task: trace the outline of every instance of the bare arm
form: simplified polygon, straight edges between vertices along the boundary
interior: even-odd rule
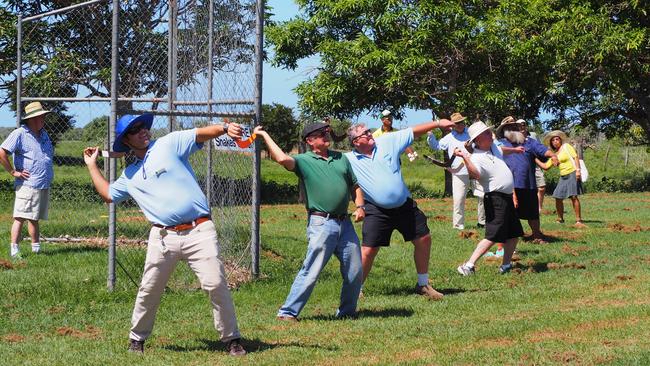
[[[502,151],[503,155],[508,155],[518,153],[523,153],[525,152],[525,148],[523,146],[513,147],[501,146]]]
[[[262,136],[269,150],[272,159],[290,171],[293,171],[295,167],[295,160],[291,157],[282,151],[279,147],[273,140],[267,132],[263,130],[262,126],[256,126],[253,132],[259,136]]]
[[[364,197],[361,189],[358,184],[353,187],[353,193],[356,209],[353,214],[354,216],[354,222],[358,222],[362,221],[365,217]]]
[[[431,130],[435,128],[447,128],[453,126],[453,124],[450,120],[444,119],[435,120],[416,125],[416,126],[412,127],[414,136],[414,138],[417,138]]]
[[[228,136],[234,139],[241,139],[242,135],[242,129],[240,125],[236,123],[230,123],[227,132],[224,125],[211,125],[204,127],[197,128],[196,133],[196,143],[203,143],[211,139],[218,137],[227,133]]]
[[[472,162],[470,158],[470,154],[465,152],[460,149],[456,148],[454,151],[454,155],[458,156],[463,158],[464,163],[467,168],[469,175],[471,179],[479,180],[480,178],[480,173],[479,171]]]
[[[29,178],[29,172],[25,171],[26,170],[20,171],[16,171],[13,167],[9,158],[9,154],[4,148],[0,148],[0,163],[4,168],[12,177],[21,179],[25,179]]]
[[[102,174],[97,165],[97,158],[100,151],[98,147],[88,147],[84,150],[83,157],[89,171],[92,182],[101,198],[107,203],[111,203],[112,200],[109,194],[109,183]]]

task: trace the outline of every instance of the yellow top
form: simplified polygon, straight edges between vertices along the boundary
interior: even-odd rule
[[[562,145],[562,146],[557,153],[557,156],[560,163],[559,165],[560,175],[563,176],[567,175],[575,171],[576,169],[574,166],[577,155],[576,150],[569,144],[567,143]],[[546,167],[549,168],[552,166],[552,162],[550,158],[546,163]]]
[[[372,135],[373,135],[373,138],[376,138],[382,136],[383,134],[397,131],[397,129],[393,128],[392,127],[390,131],[384,131],[382,127],[384,126],[381,126],[375,130]]]

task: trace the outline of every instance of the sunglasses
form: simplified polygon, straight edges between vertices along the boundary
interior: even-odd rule
[[[136,124],[129,128],[126,132],[126,134],[130,135],[134,135],[140,132],[141,130],[146,128],[144,124],[142,123],[138,124]]]
[[[371,135],[372,134],[370,129],[367,129],[357,136],[352,139],[352,141],[353,143],[357,141],[359,138],[363,137],[367,137]]]

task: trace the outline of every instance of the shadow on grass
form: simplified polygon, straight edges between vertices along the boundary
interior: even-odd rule
[[[539,273],[546,272],[549,270],[548,266],[548,262],[533,262],[529,264],[525,264],[521,262],[517,262],[515,265],[515,269],[521,270],[521,272],[528,272],[532,269],[533,270],[529,272]]]
[[[93,252],[102,252],[107,251],[107,248],[97,247],[99,246],[85,245],[79,246],[72,246],[60,247],[50,246],[45,250],[41,251],[40,255],[52,256],[57,255],[75,254]]]
[[[252,339],[242,338],[242,344],[248,353],[261,352],[279,347],[290,347],[311,348],[320,349],[328,351],[339,351],[338,347],[324,347],[320,345],[295,342],[272,344],[264,342],[258,339]],[[200,339],[203,345],[189,347],[173,345],[166,345],[162,347],[164,349],[177,352],[184,352],[207,351],[227,353],[226,344],[220,341],[205,339]]]
[[[340,318],[333,315],[318,315],[307,317],[302,317],[301,320],[305,321],[309,320],[320,321],[332,321],[351,320],[355,320],[361,318],[379,318],[402,317],[408,317],[412,316],[414,312],[412,310],[404,308],[390,308],[386,309],[364,309],[357,312],[356,316],[352,317],[344,317]]]
[[[396,288],[392,288],[389,290],[382,293],[388,295],[396,295],[407,296],[416,295],[415,291],[414,286],[405,286],[407,287]],[[472,290],[463,289],[459,288],[438,288],[433,286],[435,290],[446,295],[452,295],[467,292]]]

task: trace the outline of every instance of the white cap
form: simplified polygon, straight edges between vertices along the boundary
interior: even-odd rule
[[[468,133],[470,137],[470,141],[472,141],[478,136],[485,131],[491,129],[486,124],[481,121],[478,121],[474,123],[468,128]]]
[[[387,117],[392,117],[392,112],[389,110],[385,110],[381,112],[381,114],[382,118]]]

